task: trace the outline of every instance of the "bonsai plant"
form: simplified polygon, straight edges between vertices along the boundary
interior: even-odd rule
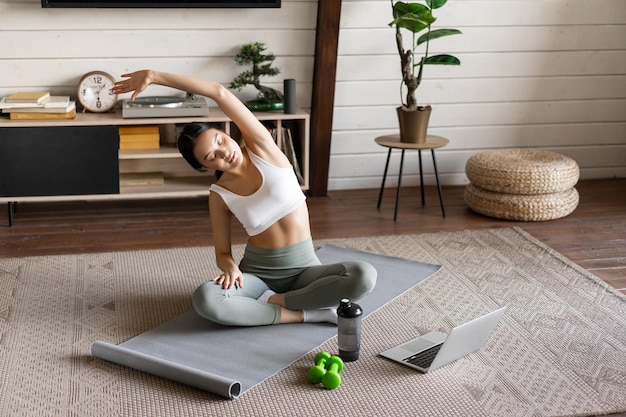
[[[257,99],[246,103],[252,110],[279,110],[283,108],[283,94],[279,91],[261,84],[260,79],[261,76],[274,76],[280,73],[279,68],[271,66],[276,56],[270,53],[264,55],[266,48],[264,43],[254,42],[256,43],[246,44],[242,46],[239,52],[235,57],[235,61],[239,66],[252,65],[252,70],[247,70],[239,74],[230,84],[230,88],[236,89],[240,91],[245,85],[253,85],[258,91]]]
[[[460,60],[454,56],[447,54],[429,55],[430,41],[455,34],[462,34],[458,29],[432,29],[430,25],[437,20],[431,12],[445,5],[448,0],[423,0],[423,2],[405,2],[391,0],[392,11],[394,20],[388,25],[396,29],[396,43],[401,62],[402,82],[406,88],[406,98],[398,109],[401,138],[403,142],[421,142],[425,140],[431,106],[418,106],[415,93],[422,80],[425,65],[460,65]],[[412,33],[411,47],[405,50],[402,29]]]

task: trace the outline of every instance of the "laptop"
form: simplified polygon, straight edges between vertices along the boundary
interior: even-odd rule
[[[506,306],[451,329],[449,335],[436,331],[432,331],[407,342],[379,353],[384,357],[425,373],[431,371],[476,351],[482,347],[506,310]]]

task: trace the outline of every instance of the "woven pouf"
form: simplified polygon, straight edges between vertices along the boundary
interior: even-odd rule
[[[534,149],[501,149],[479,153],[469,158],[466,167],[466,174],[470,181],[465,190],[465,201],[472,210],[490,217],[522,221],[542,221],[565,217],[574,211],[580,199],[574,187],[579,178],[579,167],[573,159],[557,153]]]
[[[485,190],[511,194],[539,194],[556,193],[568,190],[578,182],[579,176],[579,167],[573,159],[557,153],[534,149],[499,149],[501,150],[486,151],[476,154],[469,158],[466,165],[466,174],[471,183]]]
[[[482,189],[470,184],[466,187],[464,197],[466,202],[471,209],[481,214],[491,217],[503,219],[522,221],[542,221],[562,218],[572,213],[576,208],[579,202],[579,195],[574,187],[562,192],[555,193],[528,195],[520,195],[494,192]]]

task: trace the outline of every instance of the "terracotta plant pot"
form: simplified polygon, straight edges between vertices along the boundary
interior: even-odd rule
[[[431,106],[419,106],[416,111],[408,111],[402,107],[398,107],[397,111],[400,130],[400,134],[401,142],[408,143],[422,143],[426,141],[426,137],[430,115],[432,110]]]

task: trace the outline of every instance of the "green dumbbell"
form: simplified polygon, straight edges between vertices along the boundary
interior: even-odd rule
[[[322,378],[322,385],[327,389],[334,389],[338,387],[341,383],[341,378],[339,374],[343,368],[344,364],[341,358],[337,356],[331,356],[326,362],[326,372]]]
[[[308,372],[308,380],[314,384],[318,384],[322,382],[322,378],[326,373],[326,361],[332,356],[327,352],[319,352],[315,357],[314,361],[316,366],[311,367]]]

